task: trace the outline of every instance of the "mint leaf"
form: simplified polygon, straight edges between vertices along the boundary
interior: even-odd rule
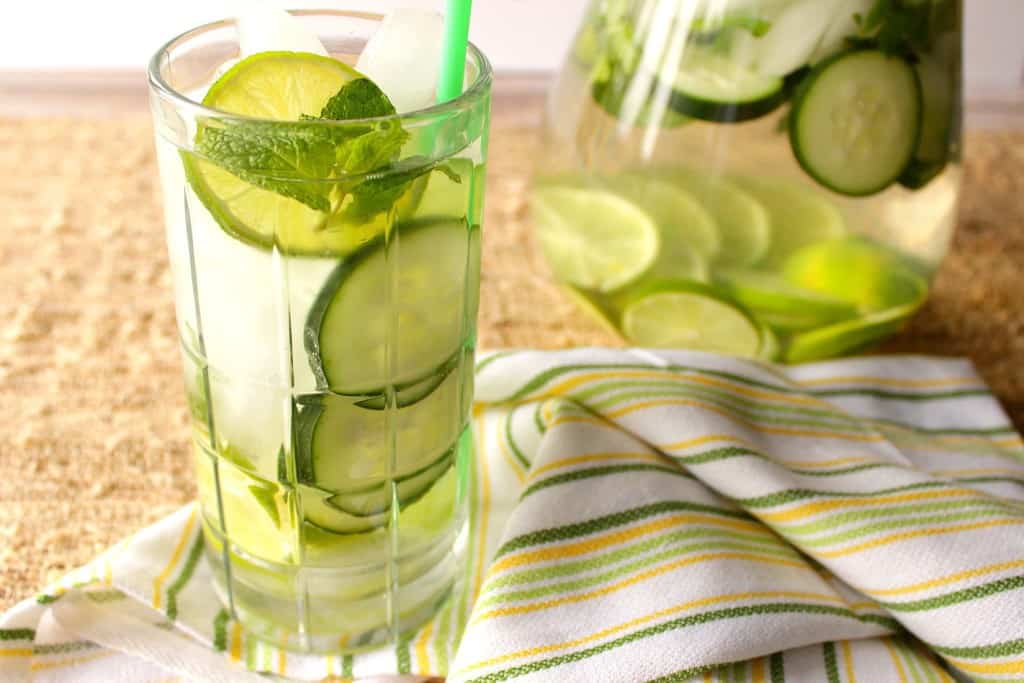
[[[348,83],[341,88],[338,93],[331,97],[323,108],[320,115],[320,119],[345,120],[391,116],[396,115],[396,110],[392,103],[378,86],[369,79],[365,78],[359,78]]]
[[[762,17],[747,13],[736,12],[711,19],[697,18],[692,22],[691,30],[698,34],[710,34],[713,38],[718,36],[730,29],[738,29],[747,31],[755,37],[762,37],[771,29],[772,23]]]
[[[396,159],[409,136],[395,118],[374,123],[365,127],[365,131],[355,136],[346,144],[336,149],[336,165],[339,170],[350,175],[370,173]],[[397,110],[380,88],[368,78],[358,78],[344,85],[324,106],[319,120],[350,120],[394,116]]]
[[[907,2],[907,0],[877,0],[866,14],[858,17],[859,35],[854,37],[849,41],[855,46],[876,48],[890,55],[909,57],[928,51],[931,46],[931,36],[932,2]]]
[[[315,182],[331,176],[337,163],[336,151],[353,133],[340,127],[336,129],[297,122],[269,122],[254,121],[234,123],[211,122],[201,127],[197,135],[195,147],[199,154],[249,183],[291,198],[315,209],[326,212],[330,210],[330,189],[325,183]]]
[[[387,120],[375,124],[371,130],[351,140],[345,145],[337,148],[336,160],[338,168],[348,175],[364,174],[379,170],[396,159],[409,136],[397,120]]]
[[[390,209],[407,190],[416,179],[435,170],[444,173],[455,183],[461,184],[461,177],[447,165],[432,163],[429,158],[422,156],[412,156],[393,163],[382,171],[380,175],[375,174],[350,189],[352,200],[343,213],[348,220],[364,220]]]
[[[365,220],[391,208],[416,178],[436,167],[423,157],[413,157],[397,162],[401,150],[410,137],[396,117],[364,123],[360,120],[396,116],[395,107],[377,85],[365,78],[358,78],[344,85],[324,106],[319,117],[304,116],[299,122],[211,122],[202,126],[196,136],[196,152],[249,183],[300,202],[316,210],[354,220]],[[323,125],[325,121],[355,121],[347,125]]]

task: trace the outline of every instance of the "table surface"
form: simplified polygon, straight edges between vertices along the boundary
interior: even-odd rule
[[[0,156],[0,214],[6,218],[0,254],[0,458],[0,610],[90,558],[124,535],[173,511],[194,497],[187,427],[150,127],[138,83],[100,97],[91,90],[53,90],[37,79],[19,82],[20,95],[36,93],[29,108],[13,88],[0,89]],[[939,273],[929,305],[884,350],[972,357],[1019,426],[1024,426],[1024,285],[1019,273],[1024,259],[1024,131],[992,129],[970,131],[966,146],[966,184],[961,218],[952,252]],[[488,180],[479,341],[483,348],[614,345],[618,342],[582,314],[553,287],[533,242],[526,214],[525,195],[537,142],[535,132],[541,109],[536,83],[503,78],[496,91]],[[1018,120],[1021,111],[997,112],[987,123]]]

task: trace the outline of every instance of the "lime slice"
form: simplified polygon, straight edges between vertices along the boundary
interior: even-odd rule
[[[889,250],[861,239],[851,239],[806,247],[795,253],[785,263],[784,272],[786,279],[798,285],[853,304],[862,313],[861,317],[797,335],[792,339],[786,355],[787,362],[804,362],[853,352],[898,331],[904,323],[924,302],[928,289],[928,282],[902,258]]]
[[[748,314],[722,297],[713,289],[703,284],[680,281],[663,281],[637,292],[623,308],[622,327],[624,334],[637,345],[655,348],[687,348],[750,357],[756,357],[762,345],[762,335],[756,324]]]
[[[808,246],[795,253],[786,261],[783,270],[786,279],[796,285],[854,305],[863,313],[877,312],[904,306],[918,306],[927,295],[927,281],[908,265],[907,261],[890,251],[860,238]]]
[[[711,214],[717,223],[721,245],[716,258],[717,263],[727,266],[743,266],[755,263],[765,255],[771,243],[771,218],[766,207],[752,195],[735,184],[722,178],[704,176],[691,169],[674,168],[670,170],[661,170],[658,174],[695,196]]]
[[[303,115],[318,116],[326,102],[347,83],[362,76],[351,67],[333,58],[302,52],[262,52],[242,60],[219,78],[210,88],[203,100],[204,105],[229,113],[282,121],[298,121]]]
[[[752,311],[760,318],[776,316],[780,320],[801,320],[808,327],[815,327],[855,317],[858,312],[856,307],[844,299],[838,298],[796,285],[775,273],[740,269],[727,269],[716,272],[716,279],[722,288],[734,299]]]
[[[635,203],[651,215],[659,227],[663,254],[657,261],[671,267],[672,259],[663,252],[667,249],[677,252],[689,250],[706,260],[713,259],[719,252],[721,245],[717,226],[713,217],[693,195],[672,184],[647,175],[633,174],[624,174],[609,180],[611,188]]]
[[[484,165],[475,165],[472,159],[465,158],[447,160],[446,165],[461,181],[457,182],[446,173],[436,172],[429,175],[429,181],[414,211],[416,218],[451,218],[460,219],[468,217],[471,224],[480,220],[479,207],[473,205],[474,200],[478,202],[482,194],[482,189],[478,190],[472,198],[466,184],[472,181],[472,188],[482,188],[484,180],[485,169]]]
[[[842,237],[846,231],[842,215],[836,206],[820,194],[802,185],[789,181],[749,177],[735,178],[738,184],[766,208],[771,218],[771,245],[761,261],[769,266],[778,267],[795,251],[810,244],[832,240]]]
[[[774,362],[780,359],[781,353],[781,344],[777,336],[770,327],[764,325],[760,325],[761,345],[757,357],[761,361]]]
[[[807,314],[797,311],[787,313],[777,312],[754,311],[760,321],[770,327],[774,332],[784,335],[814,329],[838,320],[824,320],[812,314]]]
[[[252,555],[267,561],[290,562],[294,556],[294,530],[290,529],[286,498],[283,489],[271,482],[254,476],[220,459],[216,475],[213,460],[201,449],[194,447],[199,498],[206,513],[222,510],[226,530],[232,541]]]
[[[353,224],[315,209],[283,194],[255,186],[213,163],[190,152],[182,152],[186,175],[198,198],[224,230],[239,240],[265,248],[276,244],[289,253],[337,255],[349,253],[385,230],[389,219],[385,212],[371,221]],[[325,103],[347,83],[362,76],[341,61],[313,54],[292,52],[263,52],[242,60],[215,82],[202,101],[204,105],[229,113],[282,121],[297,121],[304,115],[318,116]],[[396,208],[401,218],[411,214],[423,193],[427,178],[419,178],[400,199]]]
[[[625,198],[600,189],[581,189],[569,187],[549,187],[536,191],[532,205],[538,240],[553,271],[562,280],[585,289],[609,293],[634,281],[650,267],[658,256],[659,238],[657,225],[649,214]]]
[[[835,357],[857,351],[899,331],[905,323],[918,309],[918,304],[898,307],[801,334],[792,338],[785,355],[786,363],[803,363]]]
[[[590,293],[569,285],[565,285],[561,288],[565,295],[609,333],[617,339],[621,339],[622,335],[616,326],[613,313],[610,305],[603,296],[595,293]]]

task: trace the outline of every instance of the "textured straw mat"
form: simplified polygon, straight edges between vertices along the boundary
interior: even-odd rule
[[[194,496],[190,462],[186,449],[186,418],[149,122],[142,116],[101,120],[0,120],[0,213],[4,223],[0,246],[0,610],[92,556],[122,536],[170,512]],[[887,350],[963,355],[973,358],[1020,425],[1024,426],[1024,202],[1024,133],[986,132],[968,136],[966,202],[954,250],[940,274],[931,303]],[[524,198],[535,140],[525,117],[497,116],[493,127],[487,208],[480,342],[483,347],[555,347],[616,343],[550,286],[529,233]]]

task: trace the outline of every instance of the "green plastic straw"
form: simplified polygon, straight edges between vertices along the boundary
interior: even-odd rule
[[[465,68],[472,3],[472,0],[446,0],[445,32],[438,90],[438,102],[442,103],[450,101],[460,96],[463,92]]]

